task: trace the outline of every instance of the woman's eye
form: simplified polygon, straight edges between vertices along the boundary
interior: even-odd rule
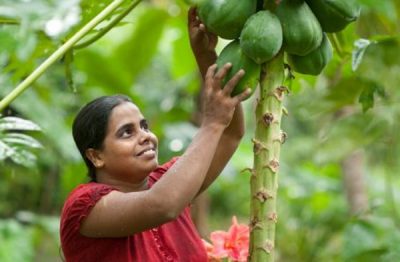
[[[127,129],[122,132],[122,137],[127,137],[132,135],[133,133],[134,132],[130,129]]]

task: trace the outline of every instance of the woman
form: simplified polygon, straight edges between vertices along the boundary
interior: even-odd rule
[[[236,149],[244,132],[242,108],[239,103],[250,95],[248,90],[232,98],[230,93],[245,72],[240,71],[223,87],[221,81],[232,66],[227,64],[217,71],[214,63],[216,58],[215,50],[216,36],[209,33],[198,20],[194,9],[189,9],[189,32],[191,45],[204,81],[202,91],[202,121],[199,130],[183,155],[159,166],[157,159],[157,138],[149,129],[146,120],[139,109],[129,98],[120,95],[97,98],[81,109],[73,123],[73,134],[75,142],[87,166],[92,182],[78,186],[69,196],[62,211],[60,232],[63,252],[67,261],[143,261],[147,262],[166,261],[207,261],[206,252],[190,217],[189,206],[196,196],[208,187],[220,173]]]

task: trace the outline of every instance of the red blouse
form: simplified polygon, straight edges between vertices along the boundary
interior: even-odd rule
[[[92,182],[85,184],[79,185],[75,190],[71,192],[66,201],[62,210],[60,227],[61,243],[64,256],[67,262],[115,261],[120,262],[136,261],[151,262],[166,261],[203,262],[207,261],[207,254],[200,237],[191,219],[189,207],[185,208],[177,219],[149,230],[126,237],[118,238],[91,238],[81,235],[79,231],[81,222],[89,213],[91,209],[101,197],[116,189],[108,185]],[[169,169],[176,160],[176,157],[150,174],[149,181],[150,187]]]

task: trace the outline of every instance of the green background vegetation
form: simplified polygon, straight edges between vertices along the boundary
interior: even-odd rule
[[[400,54],[400,3],[396,0],[377,1],[360,0],[362,7],[361,17],[337,36],[338,44],[333,59],[321,75],[314,77],[297,74],[289,86],[292,91],[284,103],[290,114],[283,119],[283,129],[289,136],[282,148],[278,208],[277,239],[278,261],[400,261],[400,179],[400,137],[397,132],[400,128]],[[164,0],[144,1],[104,37],[88,47],[71,52],[49,70],[3,112],[3,117],[11,115],[31,120],[41,127],[42,131],[26,132],[42,144],[42,148],[32,148],[28,145],[16,147],[20,157],[0,157],[0,261],[60,261],[58,227],[60,210],[67,195],[76,185],[87,181],[85,168],[71,138],[71,123],[78,109],[86,102],[100,95],[122,93],[131,96],[142,110],[160,141],[159,157],[161,162],[182,153],[196,129],[192,122],[196,95],[200,82],[194,58],[189,47],[186,23],[186,6],[184,1]],[[0,0],[0,98],[7,94],[70,36],[111,1]],[[209,226],[204,236],[216,229],[227,230],[233,215],[237,215],[242,223],[248,223],[249,205],[249,173],[241,171],[252,166],[253,153],[251,139],[254,133],[254,110],[256,95],[244,102],[246,111],[247,131],[239,149],[219,179],[208,191],[210,206],[208,215]],[[348,198],[352,181],[344,179],[351,169],[357,170],[361,192],[366,201],[355,207]],[[361,60],[352,58],[356,49],[354,43],[361,38],[371,41]],[[35,154],[36,160],[31,162],[24,151]],[[218,51],[228,43],[223,40],[219,40]],[[0,130],[0,142],[9,131]],[[351,69],[354,62],[359,62],[356,70]],[[96,28],[104,28],[108,20]]]

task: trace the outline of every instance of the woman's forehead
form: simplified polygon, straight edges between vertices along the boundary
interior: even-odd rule
[[[132,121],[138,121],[144,118],[139,108],[134,104],[130,102],[125,102],[118,105],[112,110],[109,120],[109,125],[117,125],[121,122]]]

